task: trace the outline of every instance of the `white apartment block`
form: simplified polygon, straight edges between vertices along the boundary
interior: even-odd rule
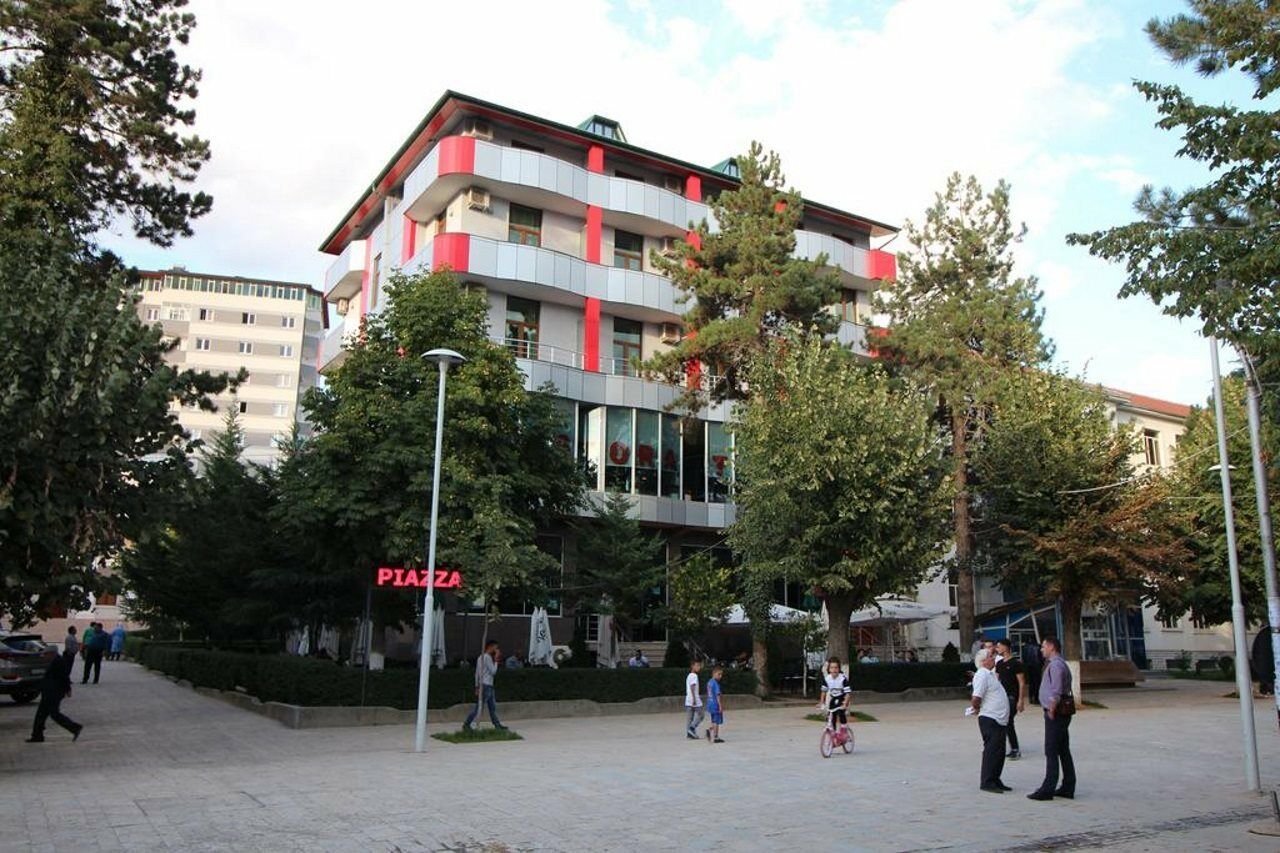
[[[305,435],[308,428],[300,408],[302,394],[317,383],[317,359],[327,320],[320,292],[307,285],[191,272],[179,266],[169,270],[142,273],[138,311],[143,321],[161,326],[166,337],[177,341],[177,347],[166,356],[170,362],[180,367],[233,375],[243,367],[249,375],[239,388],[216,397],[217,413],[174,404],[181,424],[194,437],[208,441],[223,428],[227,410],[236,409],[244,435],[244,460],[271,466],[280,454],[276,445],[290,434],[296,421]]]

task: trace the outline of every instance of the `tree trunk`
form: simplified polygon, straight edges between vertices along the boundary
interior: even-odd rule
[[[835,595],[829,594],[823,598],[827,609],[828,623],[827,656],[839,658],[842,664],[854,664],[849,648],[849,620],[853,610],[854,599],[851,594]],[[825,672],[825,665],[821,670]]]
[[[768,645],[766,632],[757,633],[752,631],[753,663],[757,678],[756,695],[767,699],[771,694],[771,688],[768,681]]]
[[[967,652],[975,639],[976,629],[976,605],[974,577],[972,571],[972,541],[969,496],[967,485],[967,415],[964,409],[953,409],[951,420],[954,488],[953,509],[955,559],[957,574],[957,618],[959,633],[959,649],[961,653]]]
[[[1061,639],[1062,655],[1067,661],[1077,661],[1082,660],[1083,656],[1081,626],[1083,601],[1078,597],[1073,595],[1063,595],[1060,599],[1060,604],[1062,611],[1063,629],[1064,635]]]

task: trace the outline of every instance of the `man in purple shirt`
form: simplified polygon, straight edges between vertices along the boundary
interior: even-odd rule
[[[1069,731],[1072,714],[1062,713],[1063,697],[1072,697],[1072,675],[1061,655],[1061,647],[1057,638],[1047,636],[1040,645],[1045,662],[1039,690],[1039,702],[1044,712],[1045,734],[1046,776],[1038,789],[1027,796],[1033,800],[1051,800],[1056,796],[1073,800],[1076,784],[1075,768],[1070,750]],[[1061,766],[1062,784],[1058,788],[1059,766]]]

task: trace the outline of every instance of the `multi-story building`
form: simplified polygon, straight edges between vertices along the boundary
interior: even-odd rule
[[[194,407],[177,409],[180,423],[194,438],[209,438],[223,427],[227,410],[236,409],[244,436],[244,460],[260,464],[272,464],[278,456],[277,444],[298,424],[305,435],[307,426],[300,409],[301,393],[317,383],[317,358],[328,319],[319,291],[307,285],[198,273],[177,267],[169,270],[142,273],[137,311],[145,322],[161,325],[165,335],[179,343],[167,357],[174,364],[215,373],[236,374],[242,367],[249,375],[238,388],[214,398],[219,411],[209,412]]]
[[[714,405],[683,419],[666,410],[682,389],[638,377],[634,365],[680,340],[683,308],[674,285],[652,267],[651,251],[668,251],[704,218],[715,228],[707,200],[739,183],[732,157],[713,167],[699,166],[629,144],[617,122],[594,115],[576,128],[447,91],[320,246],[335,258],[326,276],[324,297],[344,320],[323,342],[320,370],[338,366],[362,316],[381,309],[384,283],[395,268],[410,273],[446,266],[487,293],[490,336],[510,348],[531,389],[552,383],[564,415],[563,442],[596,477],[593,492],[619,491],[633,495],[639,520],[664,532],[670,558],[721,546],[724,528],[733,521],[733,437],[725,430],[725,409]],[[795,254],[806,259],[826,255],[844,283],[839,340],[863,353],[870,292],[895,273],[895,256],[871,247],[873,240],[896,233],[889,225],[807,200]],[[539,540],[571,572],[573,547],[564,530],[552,530]],[[508,619],[498,630],[512,632],[504,641],[511,650],[524,646],[526,620]],[[551,608],[555,642],[566,642],[572,629],[562,609]],[[450,620],[448,647],[461,655],[464,626]],[[515,616],[528,611],[520,601],[501,608]]]

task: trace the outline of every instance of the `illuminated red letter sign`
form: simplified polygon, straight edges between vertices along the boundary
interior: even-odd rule
[[[382,566],[377,568],[374,582],[376,586],[399,588],[427,588],[429,580],[428,571],[410,568]],[[435,571],[435,589],[458,589],[462,587],[462,579],[459,570],[438,567]]]

